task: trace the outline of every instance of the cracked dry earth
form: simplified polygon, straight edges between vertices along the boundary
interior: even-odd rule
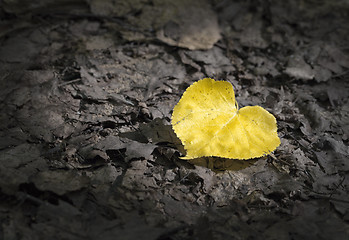
[[[349,80],[349,2],[345,1],[235,1],[213,0],[209,1],[81,0],[68,1],[38,0],[26,3],[16,0],[3,0],[0,6],[0,217],[0,239],[222,239],[329,239],[342,240],[349,239]],[[185,153],[170,125],[171,111],[189,84],[206,76],[233,83],[240,106],[260,105],[276,116],[281,144],[271,156],[245,161],[216,158],[203,158],[186,161],[179,158]]]

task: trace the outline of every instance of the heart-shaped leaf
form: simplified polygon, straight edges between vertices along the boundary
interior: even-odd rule
[[[280,144],[280,140],[277,134],[277,129],[276,120],[274,116],[260,106],[249,106],[238,109],[235,99],[234,91],[232,86],[229,82],[223,81],[215,81],[214,79],[206,78],[191,85],[184,93],[178,104],[174,108],[172,116],[172,125],[175,132],[182,142],[187,153],[184,159],[191,159],[206,156],[216,156],[225,158],[242,159],[256,158],[268,154],[276,149]]]

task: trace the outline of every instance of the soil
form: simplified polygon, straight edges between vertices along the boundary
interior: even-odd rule
[[[223,0],[163,0],[111,0],[37,1],[2,0],[0,6],[0,239],[155,239],[159,240],[182,239],[328,239],[343,240],[349,238],[349,4],[347,0],[330,1],[290,0],[286,1],[266,0],[233,1]],[[194,82],[205,77],[228,81],[233,84],[239,106],[260,105],[276,116],[281,144],[271,155],[246,161],[209,157],[188,161],[180,158],[185,152],[170,123],[173,108],[187,87]]]

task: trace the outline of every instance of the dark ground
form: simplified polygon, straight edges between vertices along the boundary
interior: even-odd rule
[[[36,1],[2,0],[0,12],[0,92],[0,239],[234,239],[330,239],[341,240],[349,239],[349,102],[349,4],[347,0],[332,1],[288,0],[232,1],[214,0],[208,1],[112,0]],[[261,105],[277,117],[281,143],[272,156],[246,161],[206,158],[189,162],[179,159],[183,151],[169,124],[173,107],[189,84],[204,77],[227,80],[233,84],[240,106]]]

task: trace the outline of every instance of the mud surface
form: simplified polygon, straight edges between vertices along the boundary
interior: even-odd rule
[[[349,239],[349,25],[349,1],[232,1],[216,0],[208,1],[82,0],[38,1],[3,0],[0,6],[0,219],[0,239],[146,239],[258,239],[331,239],[340,240]],[[277,118],[281,143],[272,156],[246,161],[215,158],[205,158],[186,161],[180,159],[184,152],[170,125],[171,111],[189,84],[206,77],[232,82],[240,106],[261,105]]]

